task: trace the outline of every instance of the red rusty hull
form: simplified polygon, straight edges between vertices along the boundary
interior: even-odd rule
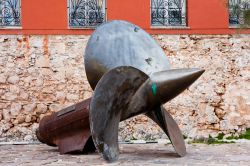
[[[51,146],[58,146],[59,148],[60,154],[70,153],[75,152],[85,152],[94,151],[95,149],[94,145],[92,141],[90,130],[89,119],[89,107],[91,99],[88,99],[68,107],[60,111],[49,116],[44,117],[40,122],[38,131],[37,132],[37,137],[41,142]]]

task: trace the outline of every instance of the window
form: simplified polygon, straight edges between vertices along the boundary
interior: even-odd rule
[[[106,14],[105,13],[105,0],[68,0],[68,8],[69,26],[72,28],[88,28],[95,27],[101,24],[105,21]]]
[[[20,0],[0,0],[0,27],[14,27],[19,26],[21,25],[20,20],[20,13],[21,7]]]
[[[151,25],[154,26],[186,26],[186,0],[151,0]]]
[[[247,23],[249,26],[250,9],[250,1],[248,0],[229,0],[229,22],[230,26],[246,25]]]

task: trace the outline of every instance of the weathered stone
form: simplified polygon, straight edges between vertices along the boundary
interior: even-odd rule
[[[28,142],[32,141],[33,138],[32,135],[27,135],[24,137],[24,141],[28,141]]]
[[[221,131],[226,130],[224,131],[229,130],[238,130],[238,126],[235,126],[231,124],[229,120],[223,120],[221,121],[220,122],[220,130],[223,130]]]
[[[6,80],[10,83],[13,84],[17,84],[19,82],[20,78],[16,75],[12,76],[11,76]]]
[[[32,116],[31,115],[27,115],[25,118],[25,122],[28,123],[30,123],[32,120]]]
[[[214,109],[215,111],[214,107],[207,105],[205,112],[206,112],[207,116],[207,122],[210,124],[214,124],[218,122],[219,120],[217,116],[215,114]]]
[[[28,100],[29,96],[29,94],[24,92],[24,91],[20,93],[20,96],[21,100]]]
[[[63,103],[65,100],[66,96],[64,92],[59,92],[61,91],[57,92],[56,93],[56,97],[57,101],[60,101],[58,102]]]
[[[67,94],[66,98],[68,99],[66,100],[72,101],[79,100],[79,96],[76,94]]]
[[[13,126],[13,124],[9,122],[5,123],[2,127],[1,125],[1,130],[4,132],[6,132],[12,128]]]
[[[31,127],[33,133],[35,133],[39,126],[39,124],[37,123],[33,123]]]
[[[17,99],[17,94],[8,92],[6,93],[1,97],[4,99],[9,101],[13,101]]]
[[[36,112],[40,113],[38,114],[42,114],[46,113],[48,108],[47,105],[43,104],[37,104],[37,107]]]
[[[42,68],[49,68],[50,66],[49,60],[48,57],[43,56],[39,56],[37,60],[36,61],[36,66]]]
[[[154,37],[164,50],[170,61],[172,68],[182,68],[197,67],[206,69],[206,72],[190,87],[178,97],[165,105],[166,109],[171,113],[178,123],[184,134],[193,138],[201,136],[206,137],[210,134],[213,135],[219,132],[228,133],[239,133],[250,127],[250,64],[249,54],[250,44],[250,35],[155,35]],[[37,123],[43,116],[48,115],[59,110],[64,106],[71,105],[77,102],[92,96],[92,92],[86,78],[83,62],[84,60],[82,55],[86,46],[89,36],[80,35],[74,36],[48,36],[48,49],[44,50],[44,36],[30,35],[29,37],[20,35],[12,35],[2,42],[0,42],[0,121],[2,113],[2,119],[0,126],[5,125],[1,123],[15,123],[13,128],[9,128],[4,134],[0,129],[0,138],[10,136],[23,138],[27,135],[32,135],[33,133],[18,135],[17,126],[24,126],[29,132],[33,123]],[[166,137],[161,130],[151,121],[142,116],[121,123],[120,128],[120,140],[132,139],[133,135],[142,139],[150,139]],[[23,111],[17,115],[11,111],[11,105],[18,103],[23,106]],[[38,113],[36,107],[36,103],[48,105],[47,113]],[[29,42],[29,54],[24,40]],[[18,116],[23,113],[27,122],[22,122],[24,118]],[[26,119],[27,114],[31,116]],[[21,47],[17,44],[21,43]],[[19,57],[18,61],[15,57]]]
[[[10,113],[10,111],[6,109],[3,109],[3,119],[7,122],[9,122],[11,118]]]
[[[52,104],[49,106],[49,110],[52,112],[57,112],[61,110],[62,108],[62,106],[58,104]]]
[[[92,97],[92,92],[87,91],[83,93],[85,94],[84,95],[83,98],[86,99],[87,99]]]
[[[11,85],[10,88],[10,93],[15,94],[19,94],[20,90],[20,88],[19,87],[15,85]]]
[[[30,104],[28,104],[23,106],[25,112],[32,113],[34,110],[36,106],[36,104],[34,103]]]
[[[10,114],[13,116],[17,116],[20,112],[22,108],[22,105],[18,103],[12,103],[10,111]]]
[[[25,120],[25,116],[23,115],[18,115],[16,119],[17,120],[17,124],[20,124],[24,122]]]
[[[30,135],[32,133],[28,128],[24,127],[17,127],[17,130],[24,135]]]
[[[7,78],[8,77],[4,74],[0,74],[0,85],[2,82],[2,84],[6,82]]]

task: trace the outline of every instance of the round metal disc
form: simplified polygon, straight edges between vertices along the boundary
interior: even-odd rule
[[[89,40],[85,52],[85,66],[87,77],[92,89],[94,89],[97,83],[103,75],[105,73],[109,70],[121,66],[131,66],[140,70],[149,75],[152,73],[160,71],[167,70],[170,68],[169,62],[164,52],[151,36],[139,27],[128,22],[124,21],[120,21],[116,20],[103,24],[96,29]]]

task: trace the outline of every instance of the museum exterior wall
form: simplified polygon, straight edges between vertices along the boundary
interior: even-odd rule
[[[90,97],[92,92],[86,78],[84,70],[83,55],[89,36],[83,35],[31,35],[27,36],[19,35],[0,36],[0,141],[24,140],[29,141],[36,140],[34,134],[40,120],[43,116],[59,110],[64,107]],[[163,48],[171,63],[173,68],[197,67],[206,69],[206,71],[200,79],[193,84],[190,88],[173,100],[165,105],[166,109],[172,114],[179,124],[184,134],[191,138],[200,137],[206,137],[210,134],[213,136],[222,131],[226,134],[243,132],[246,128],[250,128],[250,35],[235,35],[155,35],[154,37]],[[156,125],[144,116],[139,116],[120,123],[120,139],[157,139],[166,137]]]

